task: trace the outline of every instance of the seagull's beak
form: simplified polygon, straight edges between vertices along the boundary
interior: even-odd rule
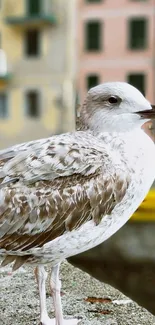
[[[155,119],[155,105],[151,105],[152,109],[149,110],[139,111],[135,113],[137,114],[141,117],[147,119]]]

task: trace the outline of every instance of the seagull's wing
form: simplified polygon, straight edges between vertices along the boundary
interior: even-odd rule
[[[0,151],[0,178],[2,181],[0,188],[4,187],[4,184],[19,181],[23,181],[24,184],[32,184],[38,180],[53,180],[59,177],[69,176],[75,173],[86,175],[93,174],[97,168],[101,166],[100,156],[102,155],[102,147],[100,150],[96,150],[96,145],[94,137],[87,136],[85,144],[83,140],[84,132],[78,132],[81,136],[76,137],[74,134],[66,134],[24,144],[16,146],[4,151]]]
[[[49,139],[33,142],[32,145],[19,146],[6,151],[0,151],[0,175],[1,179],[0,198],[0,251],[19,252],[23,253],[32,248],[40,247],[66,232],[76,229],[92,218],[97,226],[104,215],[110,214],[114,207],[121,201],[125,194],[129,183],[129,174],[124,170],[118,169],[118,166],[113,166],[112,158],[106,147],[100,146],[92,136],[84,136],[84,132],[79,132],[74,134],[57,136]]]

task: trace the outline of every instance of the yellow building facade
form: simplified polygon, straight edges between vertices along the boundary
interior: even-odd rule
[[[75,30],[74,25],[75,1],[57,0],[2,0],[0,8],[0,48],[6,56],[7,62],[7,71],[3,74],[0,69],[0,149],[10,145],[43,137],[58,133],[72,130],[75,126],[75,105],[74,101],[75,97],[74,87],[75,71],[75,52],[74,54]],[[0,56],[0,66],[4,65]]]

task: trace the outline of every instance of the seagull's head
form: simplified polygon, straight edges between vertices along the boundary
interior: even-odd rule
[[[155,117],[155,109],[152,108],[149,102],[142,94],[138,89],[127,83],[123,82],[108,82],[95,87],[89,90],[81,112],[81,117],[84,123],[89,128],[97,132],[109,131],[116,132],[124,132],[132,130],[133,128],[142,127],[144,123]]]

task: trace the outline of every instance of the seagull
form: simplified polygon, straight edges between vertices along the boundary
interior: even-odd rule
[[[123,82],[109,82],[97,86],[89,90],[80,112],[80,129],[74,132],[57,135],[52,137],[16,145],[8,149],[0,150],[0,254],[3,258],[2,267],[13,262],[13,270],[16,270],[24,264],[29,263],[35,266],[35,275],[38,283],[40,302],[40,321],[42,325],[75,325],[80,321],[76,318],[70,319],[64,319],[61,305],[59,271],[60,263],[65,259],[85,251],[100,244],[111,236],[124,225],[138,207],[145,197],[154,179],[155,148],[152,139],[143,131],[143,125],[155,117],[155,106],[153,109],[148,101],[135,87]],[[49,263],[51,267],[50,285],[55,313],[55,319],[49,319],[46,306],[46,294],[45,285],[47,274],[43,266]]]

